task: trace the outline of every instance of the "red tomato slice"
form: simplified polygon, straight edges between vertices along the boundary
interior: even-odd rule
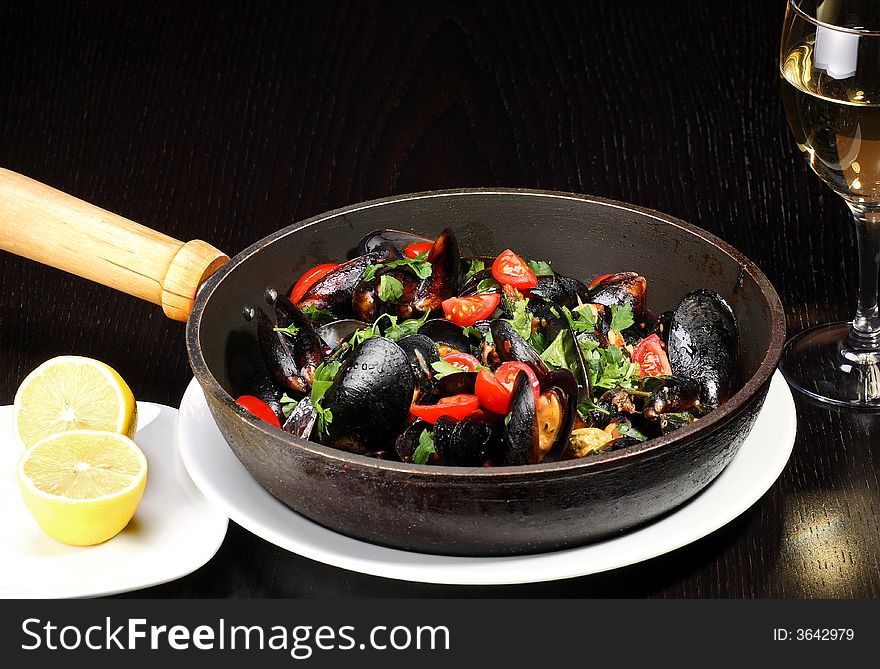
[[[484,368],[478,374],[475,386],[475,390],[481,406],[497,414],[506,415],[509,411],[512,391],[516,376],[519,371],[523,371],[528,375],[533,391],[536,403],[540,397],[540,385],[534,371],[526,364],[519,362],[504,362],[494,374]]]
[[[405,255],[409,258],[415,258],[422,254],[431,250],[433,246],[433,242],[418,242],[410,245],[405,248]]]
[[[410,408],[410,414],[432,424],[442,416],[448,416],[455,419],[460,420],[479,408],[479,401],[476,395],[460,394],[441,398],[435,405],[426,405],[412,404]]]
[[[472,355],[462,352],[454,351],[441,356],[443,360],[467,372],[476,371],[480,364],[479,360]]]
[[[672,374],[671,366],[666,353],[664,350],[662,341],[655,333],[641,341],[632,354],[632,360],[640,364],[640,376],[667,376]]]
[[[591,289],[596,286],[604,280],[609,277],[613,275],[609,273],[610,274],[605,274],[601,275],[595,279],[590,283],[588,287]]]
[[[340,265],[332,263],[318,265],[304,273],[291,290],[290,295],[290,300],[295,304],[300,301],[306,292],[325,275]]]
[[[493,276],[499,283],[509,285],[519,289],[529,289],[537,287],[538,281],[536,276],[523,259],[507,248],[495,260],[491,269]]]
[[[276,427],[281,428],[279,419],[275,412],[263,401],[255,396],[249,395],[243,395],[237,398],[236,402],[251,413],[264,421],[273,425]]]
[[[487,319],[494,311],[500,302],[500,295],[496,293],[486,293],[465,297],[453,297],[442,302],[442,307],[447,319],[462,327],[474,325],[477,321]]]

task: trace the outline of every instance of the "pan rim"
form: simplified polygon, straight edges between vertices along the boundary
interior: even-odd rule
[[[694,435],[708,435],[718,430],[767,386],[777,366],[785,338],[786,326],[784,309],[775,288],[756,264],[734,247],[704,229],[667,214],[635,205],[591,195],[560,191],[518,188],[486,187],[425,191],[363,201],[318,214],[284,227],[252,244],[234,256],[203,284],[196,297],[186,328],[186,343],[192,369],[203,390],[237,412],[240,418],[267,437],[337,462],[340,466],[385,472],[403,473],[415,477],[442,477],[450,482],[459,479],[464,483],[483,476],[497,482],[499,476],[506,479],[535,478],[542,474],[557,478],[604,471],[663,455]],[[200,344],[201,316],[213,293],[223,280],[255,254],[274,242],[295,232],[346,214],[405,201],[477,195],[496,195],[551,198],[586,202],[637,213],[675,227],[716,247],[733,260],[757,285],[767,305],[770,316],[770,341],[757,370],[729,400],[700,420],[666,435],[621,449],[577,460],[504,467],[435,467],[383,460],[350,453],[303,439],[277,429],[239,408],[234,399],[216,379],[203,357]]]

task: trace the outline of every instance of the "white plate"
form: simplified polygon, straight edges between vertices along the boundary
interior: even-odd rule
[[[195,487],[180,459],[175,444],[177,409],[158,404],[138,402],[138,429],[134,439],[148,459],[148,478],[144,495],[132,521],[120,534],[105,543],[89,547],[73,547],[58,542],[42,532],[25,507],[18,488],[16,465],[22,450],[12,434],[12,406],[0,407],[0,506],[4,513],[3,540],[0,544],[0,598],[57,598],[103,596],[161,584],[191,573],[213,557],[225,537],[228,521]]]
[[[641,529],[607,540],[578,548],[526,556],[476,558],[440,556],[386,548],[343,536],[306,519],[273,497],[252,478],[227,445],[211,417],[201,389],[195,381],[189,384],[181,405],[178,438],[182,459],[196,484],[229,518],[258,536],[282,548],[323,563],[358,572],[395,579],[444,584],[477,585],[515,584],[577,577],[636,563],[682,547],[716,530],[743,513],[767,491],[785,467],[793,446],[796,430],[796,414],[792,395],[780,372],[773,377],[769,393],[754,428],[731,463],[704,491],[674,512]]]

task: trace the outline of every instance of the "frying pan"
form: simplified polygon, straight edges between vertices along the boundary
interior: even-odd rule
[[[778,295],[761,271],[738,251],[703,230],[666,215],[622,203],[582,195],[518,189],[468,189],[411,194],[352,205],[285,227],[231,258],[202,241],[179,242],[20,175],[0,169],[0,247],[161,304],[168,317],[186,321],[186,341],[190,363],[221,433],[244,466],[270,493],[301,514],[341,534],[396,548],[451,555],[514,555],[572,547],[625,531],[663,515],[697,494],[723,470],[747,436],[762,405],[784,341],[784,314]],[[286,291],[300,272],[317,263],[350,258],[359,238],[375,228],[399,228],[434,236],[447,226],[455,229],[464,255],[493,255],[507,246],[529,257],[551,260],[556,271],[581,278],[625,270],[637,271],[648,279],[648,303],[656,312],[673,308],[684,294],[699,287],[715,290],[731,304],[740,325],[738,389],[728,402],[700,420],[663,437],[581,460],[516,467],[476,468],[433,467],[384,461],[343,452],[295,437],[265,424],[234,403],[258,356],[254,324],[242,317],[243,309],[264,304],[267,286]]]

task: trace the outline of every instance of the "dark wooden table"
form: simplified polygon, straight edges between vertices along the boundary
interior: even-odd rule
[[[807,168],[788,135],[778,94],[777,50],[784,3],[610,1],[477,3],[473,2],[28,2],[0,4],[0,164],[183,240],[202,238],[231,254],[289,223],[341,205],[387,195],[448,187],[519,186],[589,193],[654,208],[706,228],[745,252],[768,274],[786,305],[790,334],[816,322],[848,318],[855,301],[855,242],[843,205]],[[154,597],[570,596],[583,597],[863,598],[880,596],[880,417],[838,413],[798,401],[799,434],[787,470],[760,501],[730,525],[685,548],[638,565],[580,579],[517,587],[471,588],[428,586],[363,576],[307,560],[257,538],[233,523],[215,559],[184,579],[133,594]],[[101,358],[120,371],[140,399],[178,406],[190,376],[181,327],[149,304],[8,254],[0,254],[0,403],[9,404],[24,374],[48,357],[69,352]]]

